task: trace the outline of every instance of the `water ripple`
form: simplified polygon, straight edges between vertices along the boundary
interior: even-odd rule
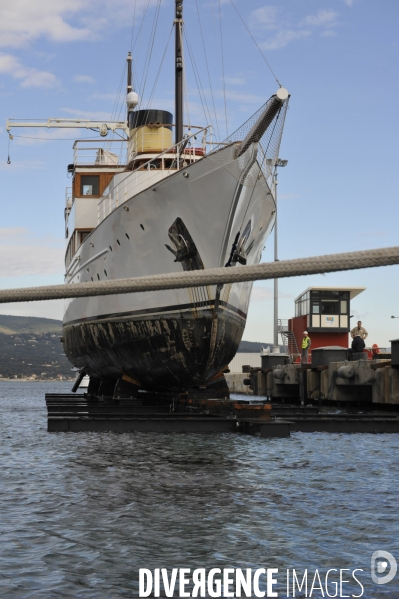
[[[175,567],[266,567],[306,569],[364,568],[361,579],[366,588],[364,598],[399,597],[399,586],[395,581],[379,588],[372,585],[369,572],[371,553],[384,548],[399,557],[399,533],[397,509],[399,462],[396,457],[399,446],[399,435],[295,433],[288,439],[268,439],[230,434],[208,435],[79,433],[47,434],[44,392],[70,391],[70,384],[3,382],[0,386],[1,437],[0,441],[1,509],[0,598],[5,599],[45,599],[49,598],[108,599],[128,598],[138,593],[138,568]],[[285,597],[282,583],[280,597]]]

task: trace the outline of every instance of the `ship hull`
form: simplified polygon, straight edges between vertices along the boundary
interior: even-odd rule
[[[264,243],[274,222],[274,199],[264,178],[260,176],[256,186],[246,186],[244,176],[249,168],[261,170],[250,151],[231,169],[233,147],[218,153],[218,161],[206,158],[169,177],[158,186],[149,188],[129,199],[110,213],[92,232],[78,250],[74,267],[68,271],[67,283],[116,279],[224,266],[228,261],[238,232],[248,264],[259,263]],[[74,365],[96,378],[115,380],[125,375],[144,388],[181,389],[207,384],[224,369],[235,355],[244,330],[252,283],[239,283],[219,288],[215,286],[67,300],[63,336],[66,355]],[[232,268],[240,268],[239,264],[233,263]]]
[[[127,315],[116,320],[104,319],[103,322],[76,324],[67,328],[69,354],[80,368],[84,368],[97,378],[106,378],[115,379],[125,376],[142,388],[151,389],[168,389],[181,390],[209,383],[213,377],[223,370],[235,354],[245,326],[245,317],[230,314],[227,307],[218,309],[218,319],[215,343],[215,354],[209,369],[208,362],[212,337],[213,319],[213,310],[208,308],[196,311],[192,310],[173,315],[163,312],[156,316],[141,316]]]

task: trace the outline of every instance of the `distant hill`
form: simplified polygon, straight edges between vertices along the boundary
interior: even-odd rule
[[[0,378],[31,378],[35,379],[74,378],[71,364],[66,358],[60,338],[62,334],[62,321],[44,318],[0,315]],[[274,344],[248,341],[241,341],[237,352],[244,353],[260,353],[262,347],[265,349]]]
[[[0,314],[0,333],[8,335],[19,333],[33,333],[38,334],[43,332],[50,333],[57,333],[61,334],[62,330],[62,321],[44,318],[3,315]]]
[[[71,364],[65,356],[60,338],[62,334],[62,322],[57,320],[43,318],[0,315],[0,378],[25,378],[45,380],[49,379],[74,378]]]
[[[265,350],[268,347],[273,347],[273,343],[266,343],[246,341],[242,340],[237,351],[239,353],[260,353],[262,349],[262,346]],[[283,346],[280,346],[280,350],[283,351]]]

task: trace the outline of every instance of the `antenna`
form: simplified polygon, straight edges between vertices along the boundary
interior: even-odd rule
[[[175,0],[176,3],[175,22],[175,115],[176,135],[175,142],[178,143],[183,140],[183,45],[182,41],[183,9],[183,0]]]

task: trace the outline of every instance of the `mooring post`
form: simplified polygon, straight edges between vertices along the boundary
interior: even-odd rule
[[[305,390],[304,377],[306,373],[306,370],[303,370],[299,372],[299,386],[300,398],[301,406],[304,406],[305,402]]]

